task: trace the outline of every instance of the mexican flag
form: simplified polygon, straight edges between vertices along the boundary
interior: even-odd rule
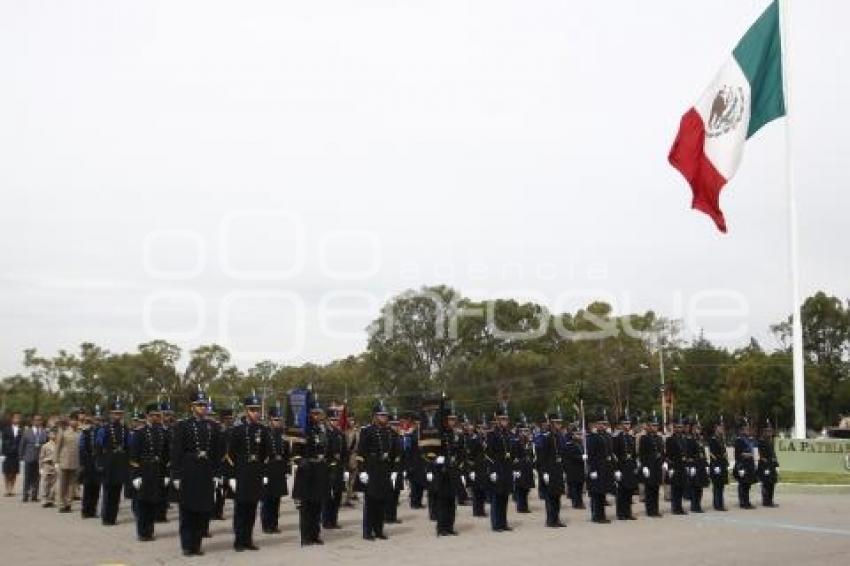
[[[721,69],[695,105],[683,115],[678,134],[669,154],[669,161],[689,182],[693,195],[692,207],[709,215],[714,221],[720,231],[726,232],[726,223],[719,204],[720,191],[734,175],[740,163],[745,141],[754,135],[761,127],[786,113],[784,92],[779,7],[778,0],[773,0],[766,10],[745,34],[733,51],[730,59]]]

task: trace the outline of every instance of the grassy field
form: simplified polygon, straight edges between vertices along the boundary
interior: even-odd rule
[[[803,484],[828,485],[850,485],[850,473],[839,474],[835,473],[803,472],[782,471],[780,468],[780,483]]]

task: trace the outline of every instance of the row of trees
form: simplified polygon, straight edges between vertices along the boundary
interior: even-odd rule
[[[179,405],[199,385],[207,389],[219,406],[230,405],[253,390],[281,400],[286,390],[312,383],[323,401],[348,399],[356,412],[365,412],[378,395],[403,410],[415,408],[421,395],[445,390],[472,419],[492,410],[498,399],[508,399],[515,415],[522,411],[534,419],[558,404],[570,418],[581,401],[590,409],[604,406],[613,414],[660,411],[659,374],[663,362],[674,413],[698,414],[705,419],[746,414],[755,419],[771,418],[781,426],[791,426],[793,410],[789,319],[771,327],[782,346],[768,352],[754,340],[737,350],[718,347],[702,336],[688,343],[680,339],[677,323],[650,312],[617,316],[606,303],[594,303],[575,313],[552,314],[539,305],[506,299],[478,303],[444,285],[406,292],[387,303],[370,327],[366,352],[324,365],[287,365],[265,360],[245,370],[235,366],[227,349],[214,343],[185,352],[162,339],[142,344],[134,352],[114,353],[86,341],[74,352],[61,350],[53,357],[43,357],[34,348],[24,351],[24,373],[2,380],[2,405],[5,410],[60,412],[74,406],[94,407],[117,395],[140,407],[154,398],[169,398]],[[848,377],[850,342],[850,310],[843,301],[820,292],[804,301],[803,319],[809,423],[816,428],[833,423],[841,410],[850,407],[850,381]]]

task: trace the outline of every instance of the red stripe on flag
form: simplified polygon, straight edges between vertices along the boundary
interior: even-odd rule
[[[682,174],[691,186],[693,196],[692,207],[703,212],[711,217],[720,231],[727,232],[724,216],[719,205],[719,194],[727,181],[716,169],[704,153],[705,129],[702,119],[696,110],[692,108],[682,117],[679,131],[668,156],[670,164]]]

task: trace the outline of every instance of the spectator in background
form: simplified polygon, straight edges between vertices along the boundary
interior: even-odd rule
[[[24,464],[23,502],[38,501],[40,476],[39,469],[39,455],[41,447],[47,442],[47,434],[43,425],[43,417],[36,413],[32,418],[30,426],[23,433],[20,444],[20,456]]]
[[[67,425],[58,432],[56,443],[56,461],[59,489],[60,513],[70,513],[73,496],[73,489],[76,482],[79,469],[79,442],[80,436],[78,414],[75,410],[70,414]]]
[[[4,476],[5,490],[5,496],[9,497],[14,496],[14,489],[20,468],[20,445],[23,432],[21,425],[21,415],[18,411],[11,414],[11,420],[8,426],[2,428],[2,454],[4,458],[2,470]]]
[[[56,454],[56,441],[57,433],[56,429],[50,428],[47,434],[47,440],[41,447],[39,454],[39,462],[41,481],[41,491],[44,501],[42,507],[48,508],[55,506],[55,488],[57,472],[56,462],[55,458]]]

